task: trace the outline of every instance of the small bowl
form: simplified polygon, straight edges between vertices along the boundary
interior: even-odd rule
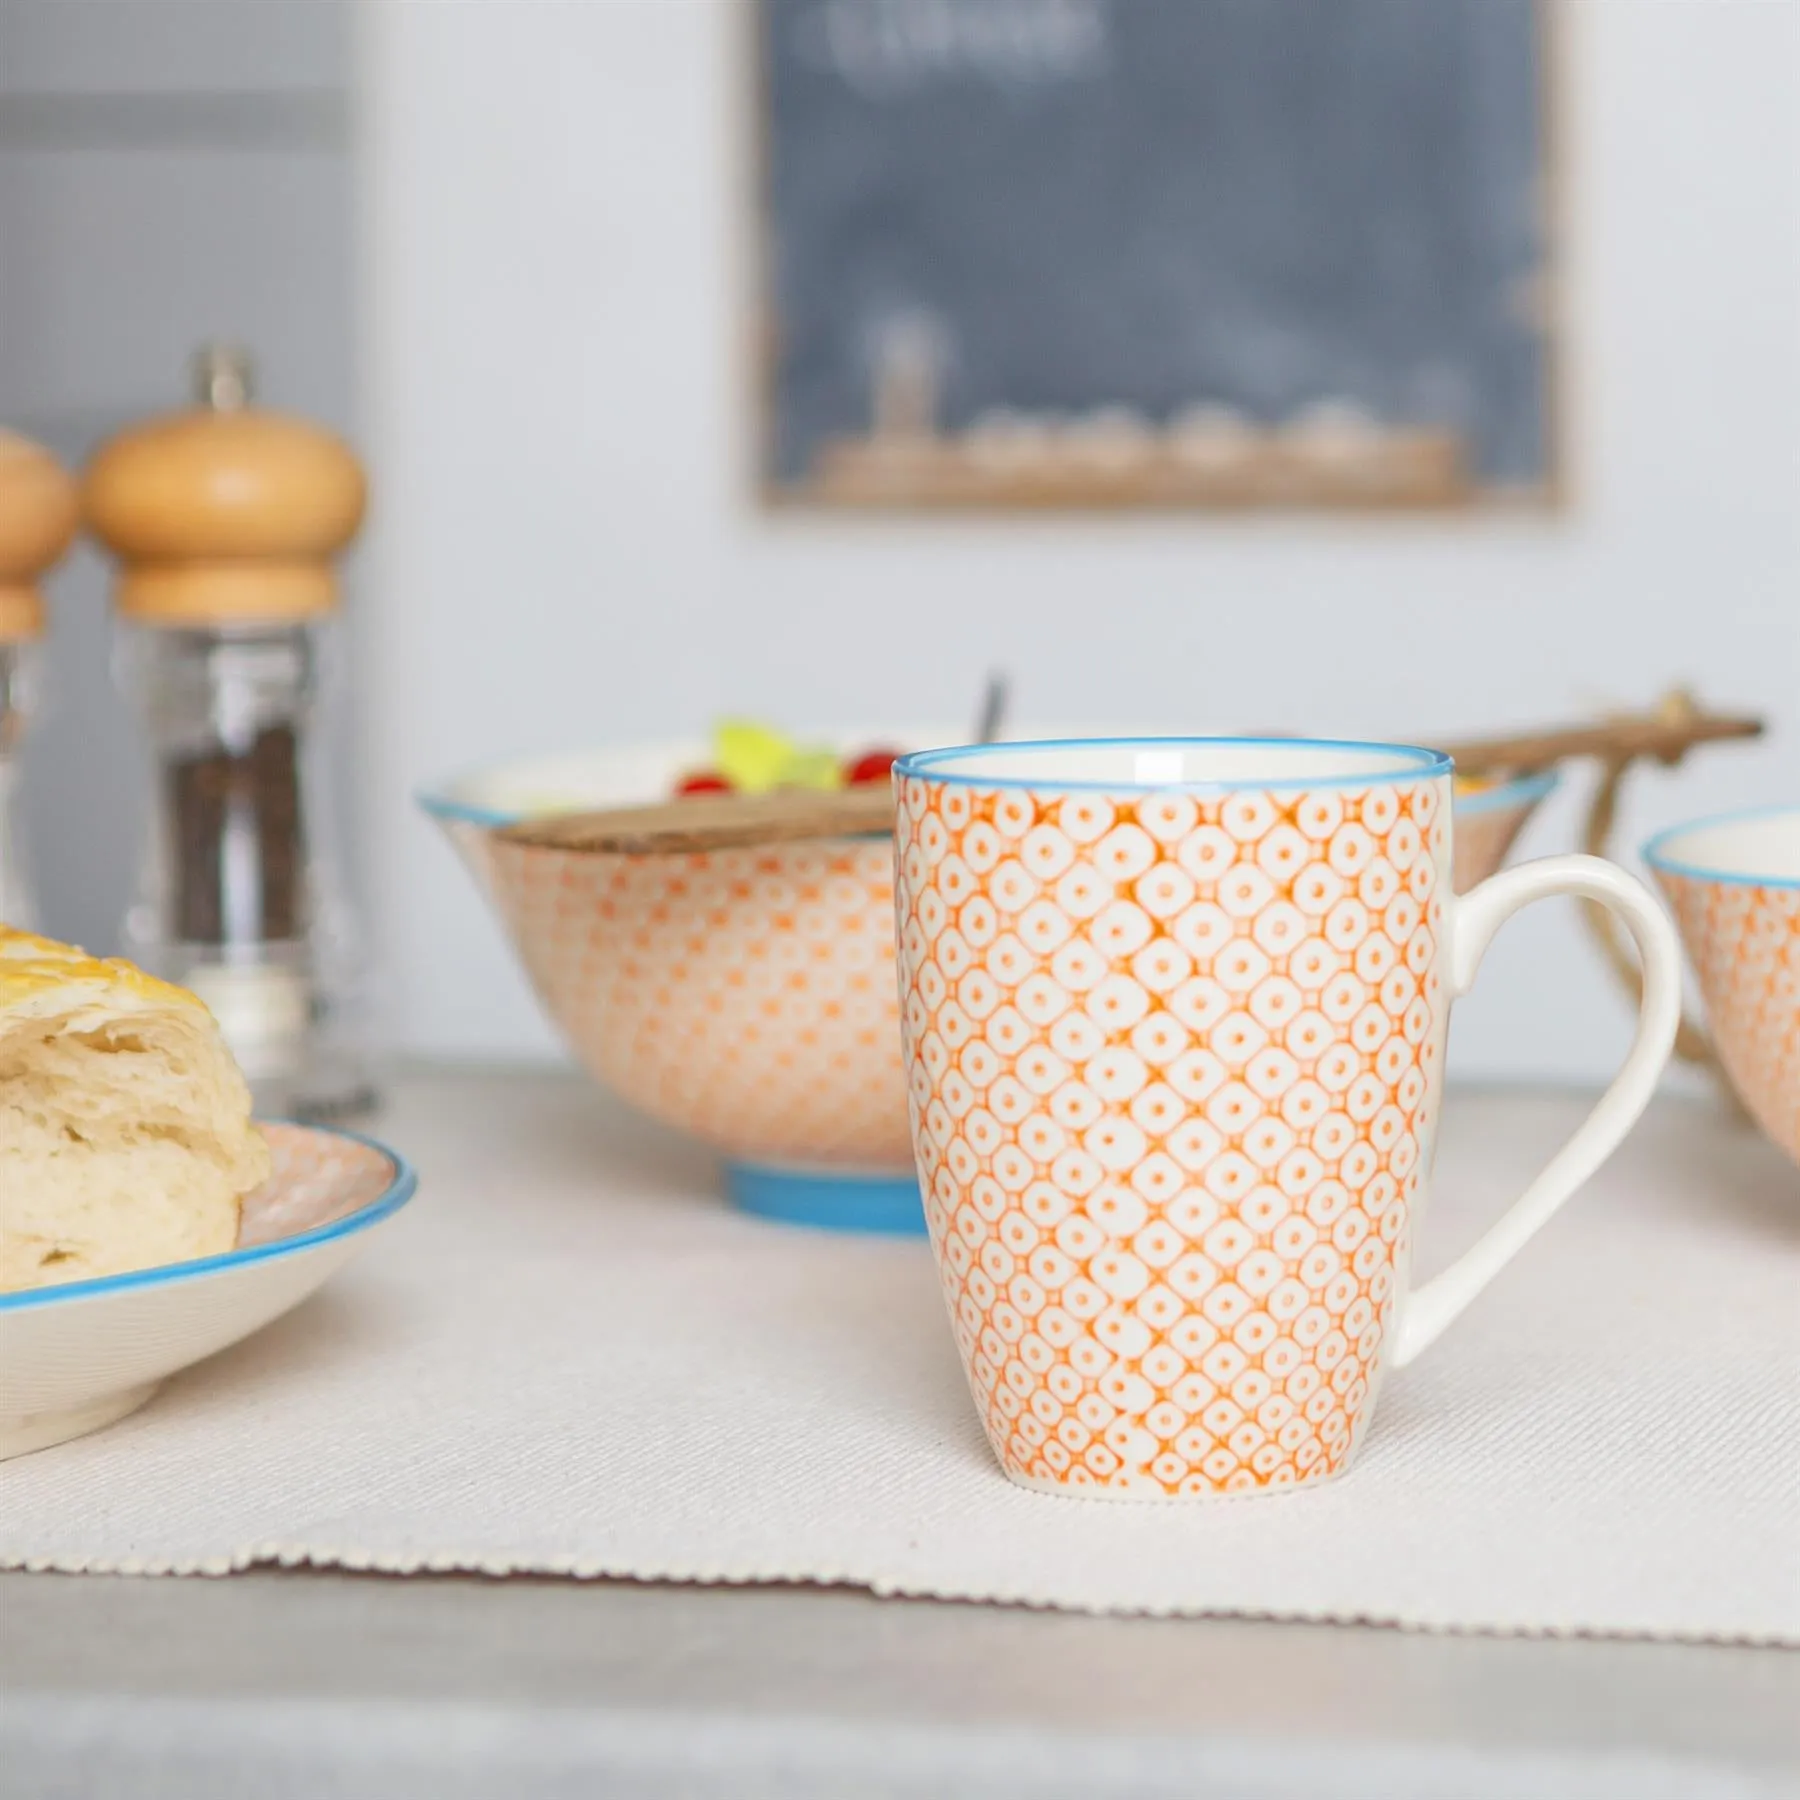
[[[1504,863],[1512,845],[1534,810],[1555,789],[1559,778],[1553,771],[1509,780],[1456,794],[1453,803],[1453,885],[1457,893],[1465,893],[1498,871]]]
[[[442,825],[501,917],[541,1001],[589,1072],[638,1109],[705,1142],[722,1156],[729,1199],[759,1215],[839,1229],[923,1233],[901,1067],[894,962],[891,848],[885,839],[853,839],[676,857],[629,858],[505,843],[498,829],[533,816],[666,799],[680,775],[709,760],[703,742],[666,743],[495,765],[420,796],[421,806]],[[1455,879],[1460,890],[1494,871],[1554,775],[1507,782],[1457,798]],[[960,740],[954,729],[860,733],[833,746],[846,753],[876,742],[908,749]]]
[[[0,1460],[49,1447],[111,1424],[145,1404],[167,1377],[241,1340],[297,1306],[349,1260],[413,1194],[416,1176],[400,1157],[367,1140],[339,1130],[279,1124],[265,1127],[275,1159],[271,1179],[244,1203],[238,1246],[223,1255],[109,1276],[0,1294]]]
[[[1768,1137],[1800,1163],[1800,806],[1712,817],[1666,830],[1645,845],[1643,853],[1674,913],[1704,999],[1714,1049],[1736,1093]]]

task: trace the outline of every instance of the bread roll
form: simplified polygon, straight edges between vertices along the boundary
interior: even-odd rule
[[[0,1292],[86,1279],[222,1253],[236,1243],[241,1199],[268,1177],[268,1145],[250,1120],[250,1093],[209,1012],[193,995],[145,975],[127,962],[93,960],[77,949],[0,926]]]

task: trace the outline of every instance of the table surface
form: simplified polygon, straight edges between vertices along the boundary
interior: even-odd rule
[[[1800,1795],[1800,1655],[1740,1648],[1468,1637],[1253,1622],[1116,1619],[875,1598],[849,1590],[738,1589],[260,1573],[218,1580],[0,1576],[0,1791],[11,1800],[130,1792],[138,1800],[294,1794],[315,1800],[574,1796],[862,1797],[1131,1795],[1472,1800],[1518,1796],[1632,1800]]]
[[[1114,1619],[873,1597],[841,1589],[719,1588],[266,1571],[216,1581],[0,1574],[0,1800],[131,1792],[135,1800],[306,1795],[307,1800],[573,1796],[859,1797],[1149,1795],[1472,1800],[1515,1796],[1800,1798],[1800,1653],[1636,1642],[1465,1637],[1237,1620]],[[475,1076],[413,1077],[406,1100],[447,1099]]]

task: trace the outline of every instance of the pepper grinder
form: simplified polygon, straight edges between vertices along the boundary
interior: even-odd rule
[[[359,1112],[374,1102],[367,1075],[366,982],[359,932],[337,877],[329,768],[323,761],[340,592],[333,562],[357,533],[366,492],[360,464],[340,439],[306,421],[256,408],[247,356],[215,345],[196,357],[193,408],[136,425],[101,446],[85,474],[85,523],[116,557],[116,676],[142,715],[154,767],[152,821],[137,896],[124,925],[128,951],[146,968],[197,993],[213,1011],[265,1117],[315,1118]]]
[[[14,817],[18,785],[17,750],[33,708],[38,642],[45,629],[45,607],[38,582],[69,548],[78,520],[77,484],[48,451],[25,438],[0,429],[0,923],[35,929],[36,907],[23,864],[21,837]]]

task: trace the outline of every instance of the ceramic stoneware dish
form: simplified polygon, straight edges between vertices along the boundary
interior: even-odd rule
[[[922,753],[896,765],[900,992],[913,1133],[947,1308],[977,1409],[1006,1474],[1042,1492],[1167,1501],[1264,1491],[1324,1480],[1346,1466],[1375,1407],[1383,1375],[1420,1354],[1617,1145],[1653,1092],[1679,1018],[1680,951],[1667,918],[1645,887],[1605,861],[1573,855],[1525,863],[1455,895],[1450,761],[1431,749],[1302,740],[1156,740],[1005,745]],[[1614,910],[1635,943],[1645,975],[1637,1036],[1619,1076],[1575,1135],[1475,1247],[1433,1279],[1414,1284],[1411,1247],[1428,1198],[1451,1002],[1469,989],[1494,932],[1526,903],[1575,894]]]
[[[633,1106],[704,1141],[724,1159],[726,1193],[737,1206],[766,1217],[833,1228],[922,1234],[925,1229],[907,1124],[895,987],[892,851],[887,839],[845,839],[673,857],[626,857],[504,842],[497,831],[530,818],[667,799],[684,773],[708,764],[709,746],[694,739],[495,764],[420,795],[498,912],[545,1008],[591,1074]],[[1458,797],[1455,884],[1467,888],[1493,872],[1555,777],[1548,775],[1487,785]],[[906,749],[958,741],[955,728],[862,732],[831,745],[846,755],[874,742]]]
[[[415,1175],[398,1156],[367,1140],[335,1130],[280,1124],[265,1127],[275,1158],[271,1179],[244,1203],[238,1246],[224,1255],[101,1278],[0,1294],[0,1460],[45,1448],[112,1424],[145,1403],[164,1379],[250,1335],[298,1305],[348,1261],[413,1194]]]
[[[667,799],[684,773],[709,764],[709,746],[692,740],[497,765],[422,796],[495,906],[545,1008],[589,1071],[633,1106],[704,1141],[724,1159],[726,1192],[736,1206],[767,1217],[840,1229],[923,1234],[924,1226],[906,1120],[894,971],[892,848],[886,837],[801,843],[682,856],[626,857],[522,846],[499,839],[497,829],[536,816]],[[830,745],[846,755],[875,742],[903,749],[957,737],[957,730],[865,731]]]
[[[1643,853],[1672,909],[1703,996],[1714,1049],[1735,1091],[1764,1131],[1795,1160],[1800,1162],[1800,807],[1710,818],[1674,828],[1649,841]]]

